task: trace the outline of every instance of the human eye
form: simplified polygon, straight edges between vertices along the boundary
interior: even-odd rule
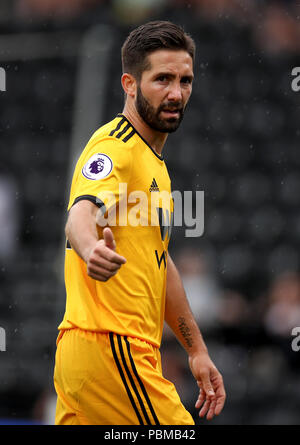
[[[192,79],[189,77],[184,77],[181,79],[181,83],[186,84],[188,85],[192,83]]]
[[[167,75],[162,74],[158,76],[157,76],[156,80],[160,82],[166,82],[168,80]]]

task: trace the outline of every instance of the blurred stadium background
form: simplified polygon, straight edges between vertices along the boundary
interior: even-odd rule
[[[194,91],[183,124],[177,133],[170,136],[164,151],[174,190],[205,190],[205,234],[200,238],[184,238],[184,227],[173,229],[170,248],[183,278],[188,297],[213,359],[223,374],[228,397],[224,413],[209,424],[270,424],[299,424],[300,400],[300,353],[292,350],[291,328],[300,325],[299,249],[300,245],[300,94],[291,89],[291,69],[300,65],[300,8],[296,1],[230,0],[0,0],[0,66],[6,70],[6,92],[0,92],[0,325],[6,332],[6,351],[0,352],[0,424],[53,424],[55,404],[52,379],[57,328],[63,314],[65,301],[63,275],[64,225],[66,218],[66,204],[74,163],[92,131],[122,110],[120,46],[131,27],[151,19],[168,19],[182,25],[195,38],[197,45]],[[185,404],[195,417],[196,423],[208,424],[206,420],[199,421],[194,406],[198,390],[188,368],[186,355],[166,327],[162,348],[165,375],[174,381]]]

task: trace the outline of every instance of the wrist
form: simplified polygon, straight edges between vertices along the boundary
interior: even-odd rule
[[[191,348],[187,351],[190,358],[191,357],[192,358],[196,356],[201,356],[208,355],[208,349],[206,345],[202,336],[201,332],[199,331],[197,337],[196,335],[196,340],[194,340],[194,342]]]
[[[201,356],[208,355],[208,350],[206,346],[204,345],[199,346],[199,347],[192,350],[188,351],[188,357],[192,359],[197,356]]]
[[[90,258],[91,254],[94,249],[96,244],[98,241],[98,239],[92,239],[85,247],[82,252],[82,254],[81,256],[85,263],[87,264]]]

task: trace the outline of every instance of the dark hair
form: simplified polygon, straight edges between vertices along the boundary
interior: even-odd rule
[[[195,51],[195,44],[193,40],[188,34],[184,32],[183,28],[169,21],[151,21],[136,28],[129,34],[122,47],[121,56],[122,54],[122,63],[123,73],[126,72],[135,76],[137,80],[140,80],[143,71],[149,68],[149,63],[147,60],[147,56],[154,51],[162,49],[179,50],[183,50],[187,51],[194,61]]]

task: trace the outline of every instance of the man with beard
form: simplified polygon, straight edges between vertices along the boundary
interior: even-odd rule
[[[168,252],[173,213],[170,180],[162,154],[168,134],[174,132],[179,126],[192,90],[195,45],[193,39],[178,26],[169,22],[155,21],[141,26],[131,32],[122,47],[123,76],[121,80],[126,96],[123,112],[94,133],[80,157],[76,166],[71,188],[66,235],[65,281],[67,294],[65,315],[59,327],[54,378],[57,395],[56,425],[100,424],[133,425],[194,425],[193,418],[181,402],[174,385],[162,376],[160,348],[164,320],[169,325],[187,352],[191,370],[200,390],[195,404],[201,418],[206,415],[209,420],[221,412],[225,401],[225,392],[221,375],[211,360],[204,341],[190,309],[179,274]],[[161,192],[167,193],[169,200],[156,199],[154,208],[148,203]],[[106,219],[108,227],[102,221],[115,210],[118,219]],[[136,209],[138,199],[144,204]]]

